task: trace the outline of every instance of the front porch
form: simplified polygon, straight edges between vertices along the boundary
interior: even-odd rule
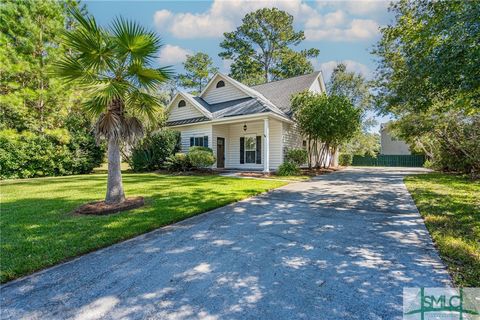
[[[230,123],[212,125],[212,141],[211,146],[218,161],[213,165],[217,169],[235,169],[245,171],[259,171],[268,172],[277,168],[281,162],[283,156],[281,148],[282,127],[282,123],[276,120],[266,118],[247,121],[241,121]]]
[[[269,172],[272,170],[276,170],[283,161],[283,122],[273,117],[266,115],[253,117],[243,117],[239,119],[227,119],[223,121],[199,123],[175,127],[181,134],[182,152],[188,153],[189,147],[198,145],[207,146],[212,149],[217,161],[212,167],[215,169],[230,169],[247,170]]]

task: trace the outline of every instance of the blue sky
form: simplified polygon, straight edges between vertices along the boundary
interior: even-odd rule
[[[201,51],[210,55],[221,72],[229,73],[229,61],[224,61],[218,57],[223,32],[234,30],[241,22],[242,17],[247,13],[263,7],[276,7],[288,12],[294,16],[294,25],[296,29],[305,31],[306,40],[296,48],[320,48],[320,55],[312,62],[317,70],[323,70],[326,82],[332,69],[338,62],[345,62],[349,70],[360,72],[370,79],[375,69],[375,57],[368,53],[379,38],[378,27],[390,22],[393,17],[387,10],[388,2],[367,0],[351,1],[303,1],[299,0],[279,1],[270,0],[258,1],[224,0],[225,1],[85,1],[87,7],[101,25],[108,25],[117,15],[132,19],[157,32],[163,40],[164,45],[158,61],[159,65],[172,65],[177,72],[183,72],[182,64],[186,55]],[[385,121],[379,117],[377,121]],[[372,130],[378,131],[378,126]]]

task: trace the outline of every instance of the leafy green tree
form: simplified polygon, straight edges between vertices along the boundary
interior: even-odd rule
[[[179,79],[180,83],[183,87],[195,89],[195,93],[200,93],[206,85],[211,77],[215,74],[218,70],[213,64],[211,57],[205,53],[199,52],[193,55],[187,55],[186,61],[183,64],[186,73],[179,75]]]
[[[309,60],[309,58],[313,58],[319,56],[319,50],[314,48],[297,52],[289,48],[285,48],[279,55],[279,62],[272,71],[272,76],[273,80],[282,79],[310,73],[314,71],[313,65]]]
[[[373,52],[379,57],[379,66],[377,74],[378,106],[381,111],[397,113],[427,111],[439,103],[443,105],[442,109],[478,109],[480,98],[480,33],[478,25],[480,18],[480,1],[409,1],[403,0],[398,2],[393,2],[390,9],[395,15],[395,22],[381,29],[382,36]]]
[[[231,66],[231,76],[237,80],[250,85],[268,81],[277,77],[298,75],[297,72],[303,72],[310,70],[311,66],[305,58],[318,56],[319,51],[315,49],[304,50],[297,55],[292,53],[292,46],[298,45],[305,37],[303,31],[295,31],[293,27],[293,16],[276,8],[264,8],[247,14],[243,19],[241,24],[235,31],[224,33],[225,38],[220,45],[223,51],[218,55],[224,59],[230,59],[235,60]],[[302,58],[297,60],[292,57],[294,56]]]
[[[355,107],[348,98],[341,96],[321,94],[305,91],[294,96],[292,100],[292,110],[300,131],[308,140],[309,166],[312,167],[312,161],[314,158],[316,167],[328,165],[326,160],[329,154],[335,154],[339,146],[353,138],[356,132],[359,130],[361,121],[361,110]]]
[[[477,132],[480,95],[480,32],[478,25],[480,18],[480,1],[419,1],[413,2],[403,0],[392,4],[390,9],[395,15],[395,21],[381,29],[382,36],[373,52],[379,57],[379,66],[376,78],[376,108],[383,113],[393,113],[398,120],[394,125],[397,135],[425,153],[434,167],[441,169],[466,172],[476,176],[480,171],[478,152],[480,145]]]
[[[55,1],[44,1],[22,0],[17,1],[7,0],[0,7],[0,62],[0,105],[1,109],[0,128],[14,128],[20,131],[25,130],[42,131],[60,126],[62,120],[67,114],[66,106],[68,102],[69,95],[58,80],[49,74],[53,61],[65,52],[65,47],[59,45],[61,34],[66,26],[67,20],[65,10],[67,4]],[[74,2],[69,4],[75,6]]]
[[[351,101],[354,106],[365,111],[372,107],[372,94],[370,93],[371,85],[360,73],[346,71],[346,65],[340,62],[334,69],[330,78],[327,84],[327,91],[329,95],[345,96]]]
[[[369,156],[375,157],[380,151],[380,135],[377,133],[373,133],[360,131],[356,133],[352,139],[346,143],[341,146],[341,152],[352,155]]]
[[[329,95],[334,95],[347,97],[355,107],[361,111],[362,125],[361,130],[357,131],[352,139],[341,146],[342,152],[353,155],[365,155],[376,156],[380,150],[380,139],[378,134],[369,133],[368,129],[373,126],[376,122],[373,117],[369,117],[367,112],[373,108],[373,97],[370,91],[372,87],[371,83],[364,78],[361,74],[347,71],[345,64],[339,63],[334,69],[330,78],[327,84],[327,91]]]
[[[66,81],[75,83],[83,90],[88,98],[84,101],[83,106],[85,112],[97,117],[95,128],[97,138],[104,138],[108,145],[108,177],[105,203],[121,203],[125,198],[123,188],[120,165],[120,141],[132,142],[143,136],[142,117],[154,118],[156,112],[161,105],[159,99],[148,91],[156,88],[170,77],[169,71],[164,68],[156,69],[151,66],[161,46],[160,38],[154,33],[148,31],[138,24],[120,18],[115,20],[109,28],[105,28],[98,26],[94,18],[89,16],[84,16],[77,10],[73,10],[72,14],[80,26],[65,33],[64,45],[72,50],[55,64],[57,74]]]

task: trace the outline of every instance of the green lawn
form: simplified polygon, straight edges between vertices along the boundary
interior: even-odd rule
[[[412,195],[419,210],[425,221],[427,227],[443,259],[448,266],[456,284],[460,286],[480,287],[480,181],[475,182],[465,177],[439,173],[421,174],[405,178],[407,187]]]
[[[286,184],[278,181],[230,178],[215,176],[175,176],[151,174],[137,174],[129,173],[123,175],[126,196],[144,196],[146,200],[146,207],[108,216],[74,216],[68,213],[83,203],[103,198],[106,188],[106,174],[101,174],[6,181],[0,183],[1,197],[1,215],[0,219],[1,241],[0,259],[1,267],[0,281],[4,282],[46,267],[75,256],[121,241],[157,228],[262,192]]]

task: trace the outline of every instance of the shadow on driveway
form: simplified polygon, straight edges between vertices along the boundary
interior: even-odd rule
[[[450,279],[434,248],[423,223],[403,183],[403,176],[413,172],[407,169],[354,168],[319,177],[312,181],[291,184],[264,195],[230,205],[76,259],[72,261],[5,285],[1,287],[1,319],[145,319],[353,319],[386,319],[401,318],[403,287],[430,287],[450,285]]]

